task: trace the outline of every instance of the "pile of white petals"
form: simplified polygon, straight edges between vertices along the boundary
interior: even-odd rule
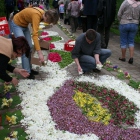
[[[64,70],[60,69],[57,63],[55,63],[48,61],[48,62],[47,66],[43,67],[41,67],[42,70],[47,72],[48,74],[47,78],[43,81],[35,80],[24,80],[20,81],[18,88],[19,93],[20,91],[20,96],[22,100],[21,106],[23,107],[22,112],[25,117],[24,118],[21,122],[23,126],[26,126],[26,132],[28,135],[28,140],[91,140],[98,140],[97,136],[93,134],[89,135],[82,135],[80,136],[66,131],[66,132],[61,131],[55,129],[55,122],[52,120],[49,109],[47,105],[47,101],[55,92],[56,88],[62,86],[62,85],[66,79],[70,79],[70,77],[67,77],[67,72]]]
[[[57,63],[54,63],[50,61],[49,60],[46,66],[39,67],[41,71],[43,71],[47,73],[47,77],[44,81],[38,80],[21,80],[18,86],[18,91],[20,92],[20,96],[22,100],[21,104],[22,108],[22,112],[24,116],[24,120],[21,120],[21,124],[26,128],[26,132],[28,135],[27,139],[30,140],[99,140],[99,139],[95,134],[91,134],[79,135],[71,133],[67,131],[63,131],[57,130],[55,128],[55,123],[52,119],[49,109],[47,105],[47,101],[55,92],[57,88],[62,86],[65,81],[66,80],[72,78],[67,76],[67,73],[65,69],[60,69],[60,68]],[[103,86],[107,87],[107,88],[116,90],[119,94],[123,95],[131,101],[133,101],[140,109],[140,96],[139,92],[130,87],[125,83],[113,77],[107,75],[101,76],[98,79],[93,77],[83,76],[84,75],[80,76],[75,80],[95,83],[96,85]],[[60,43],[54,43],[55,45],[55,49],[58,50],[62,50],[64,46]],[[135,125],[135,127],[140,128],[140,121],[138,121],[137,121]],[[140,120],[140,112],[137,112],[136,117],[139,120]],[[49,35],[53,32],[48,31]]]

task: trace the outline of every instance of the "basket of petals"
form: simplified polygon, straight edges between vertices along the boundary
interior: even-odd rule
[[[71,40],[67,41],[64,45],[64,50],[67,51],[72,51],[75,45],[75,41],[74,40]]]

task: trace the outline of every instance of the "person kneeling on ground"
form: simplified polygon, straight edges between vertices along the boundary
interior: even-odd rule
[[[77,38],[75,43],[75,47],[73,49],[71,53],[72,53],[72,58],[74,59],[78,69],[78,72],[82,72],[83,70],[84,74],[86,72],[92,71],[90,70],[96,71],[96,68],[97,64],[101,64],[100,65],[104,64],[104,63],[109,56],[110,58],[111,52],[109,49],[101,49],[101,38],[99,33],[92,29],[88,29],[85,33],[80,34]]]
[[[30,52],[30,48],[27,41],[26,41],[25,37],[18,37],[16,38],[12,37],[12,39],[8,39],[1,36],[0,37],[1,46],[0,49],[0,79],[1,79],[7,83],[5,84],[9,84],[11,83],[15,86],[18,84],[18,80],[14,77],[9,76],[6,71],[12,72],[13,73],[17,73],[24,77],[28,77],[29,75],[29,74],[26,70],[22,69],[16,68],[13,66],[9,64],[10,59],[14,59],[18,57],[21,57],[24,53],[28,57]]]

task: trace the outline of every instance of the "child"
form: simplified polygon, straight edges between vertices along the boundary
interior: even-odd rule
[[[64,3],[62,1],[61,4],[60,3],[59,7],[60,19],[63,19],[64,15]]]

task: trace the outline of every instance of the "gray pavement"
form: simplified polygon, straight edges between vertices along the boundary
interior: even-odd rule
[[[112,33],[111,34],[109,44],[108,50],[109,48],[112,52],[112,53],[111,57],[107,60],[110,60],[112,64],[112,65],[116,65],[120,68],[125,72],[126,71],[131,75],[132,79],[136,81],[140,81],[140,60],[139,62],[140,56],[140,44],[135,44],[134,61],[133,65],[128,63],[129,57],[129,50],[127,50],[126,58],[126,62],[123,62],[119,60],[119,57],[121,57],[121,52],[119,40],[120,40],[119,36]],[[64,38],[63,42],[65,42],[69,40],[70,38],[59,28],[60,27],[56,25],[51,28],[47,30],[49,30],[58,32],[60,36]],[[76,76],[78,75],[77,71],[76,66],[77,65],[73,64],[69,66],[68,66],[67,70],[73,75],[71,76]],[[104,75],[105,74],[115,76],[117,75],[117,72],[112,71],[110,72],[104,69],[103,68],[100,74],[100,75]],[[59,22],[70,31],[70,26],[68,25],[64,25],[62,20]],[[82,33],[82,30],[78,30],[74,34],[77,38],[77,36]],[[127,80],[124,81],[128,82]]]

